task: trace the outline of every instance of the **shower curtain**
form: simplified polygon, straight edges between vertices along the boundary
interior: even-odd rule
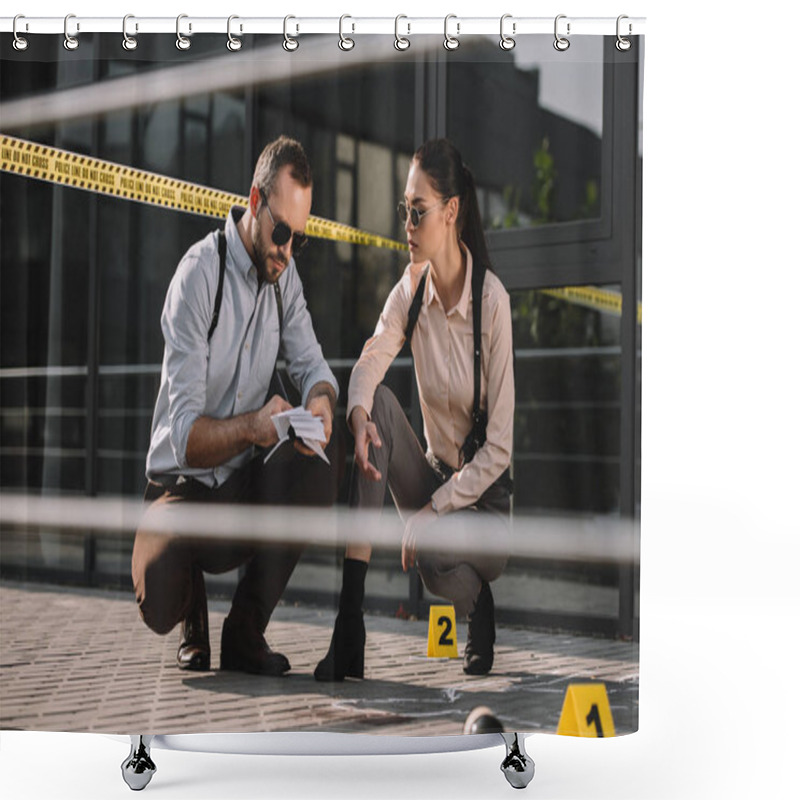
[[[541,33],[498,46],[498,34],[466,36],[451,50],[440,35],[410,35],[410,48],[389,36],[140,34],[135,47],[122,47],[120,33],[73,33],[77,48],[64,47],[64,36],[33,36],[24,51],[0,40],[0,487],[2,493],[0,727],[27,730],[141,733],[334,732],[443,737],[474,732],[470,724],[482,715],[506,730],[609,737],[638,729],[638,553],[640,496],[642,36],[620,50],[618,36],[553,37]],[[138,613],[130,571],[163,361],[162,309],[174,274],[188,248],[224,226],[229,207],[247,204],[257,157],[271,140],[291,136],[305,149],[314,176],[308,246],[294,265],[319,345],[339,390],[334,417],[343,434],[345,471],[327,518],[318,509],[280,507],[264,526],[254,523],[252,510],[225,506],[227,528],[216,537],[290,541],[306,546],[265,633],[272,649],[286,654],[292,669],[282,677],[219,669],[222,627],[246,564],[223,573],[206,573],[210,664],[206,671],[182,670],[175,657],[182,625],[150,631]],[[409,263],[407,225],[397,215],[398,202],[414,223],[407,180],[414,153],[425,141],[446,138],[474,175],[478,210],[498,291],[507,296],[514,346],[509,560],[491,583],[496,639],[489,674],[464,673],[463,658],[471,623],[432,593],[417,569],[402,570],[403,522],[388,491],[381,514],[373,518],[375,545],[362,599],[366,632],[363,679],[318,682],[312,673],[330,645],[345,563],[344,543],[353,532],[354,443],[345,413],[352,370]],[[419,359],[405,344],[384,377],[423,449],[432,447]],[[280,357],[289,404],[303,405],[289,358]]]

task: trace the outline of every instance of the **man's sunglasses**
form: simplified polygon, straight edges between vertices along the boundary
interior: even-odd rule
[[[430,208],[422,212],[414,207],[408,207],[404,201],[399,202],[397,207],[398,217],[404,226],[410,217],[412,228],[416,229],[419,225],[423,217],[439,206],[447,202],[450,198],[445,198],[439,202],[435,204]]]
[[[308,242],[308,238],[306,234],[301,232],[293,232],[287,223],[281,221],[276,223],[274,218],[269,208],[266,196],[262,188],[260,193],[265,208],[273,225],[273,229],[271,237],[273,243],[279,247],[285,246],[292,239],[292,250],[296,254],[305,248]]]

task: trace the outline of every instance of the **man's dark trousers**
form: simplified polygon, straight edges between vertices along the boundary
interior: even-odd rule
[[[318,457],[301,455],[290,442],[283,443],[265,465],[263,452],[236,472],[222,485],[212,489],[190,478],[167,489],[150,483],[144,500],[153,500],[136,534],[132,558],[132,577],[137,602],[144,622],[155,632],[165,634],[186,617],[192,606],[192,576],[196,568],[212,574],[220,574],[245,564],[245,572],[235,591],[230,613],[248,617],[263,633],[305,546],[302,542],[270,543],[236,540],[235,530],[220,531],[220,539],[147,531],[147,518],[165,505],[184,502],[323,507],[332,506],[336,500],[344,469],[345,452],[344,438],[338,425],[334,424],[333,433],[326,451],[330,466]]]

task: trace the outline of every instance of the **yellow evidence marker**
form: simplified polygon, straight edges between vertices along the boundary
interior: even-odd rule
[[[570,736],[599,738],[616,736],[605,685],[601,683],[570,684],[567,689],[556,734]]]
[[[455,611],[453,605],[430,606],[427,657],[458,658],[456,630]]]

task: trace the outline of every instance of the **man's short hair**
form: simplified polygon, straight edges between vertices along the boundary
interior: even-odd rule
[[[281,136],[266,146],[262,152],[255,167],[253,178],[253,185],[262,190],[266,196],[270,196],[279,172],[284,166],[289,165],[291,177],[304,188],[312,185],[312,177],[310,164],[302,146],[299,142],[286,136]]]

